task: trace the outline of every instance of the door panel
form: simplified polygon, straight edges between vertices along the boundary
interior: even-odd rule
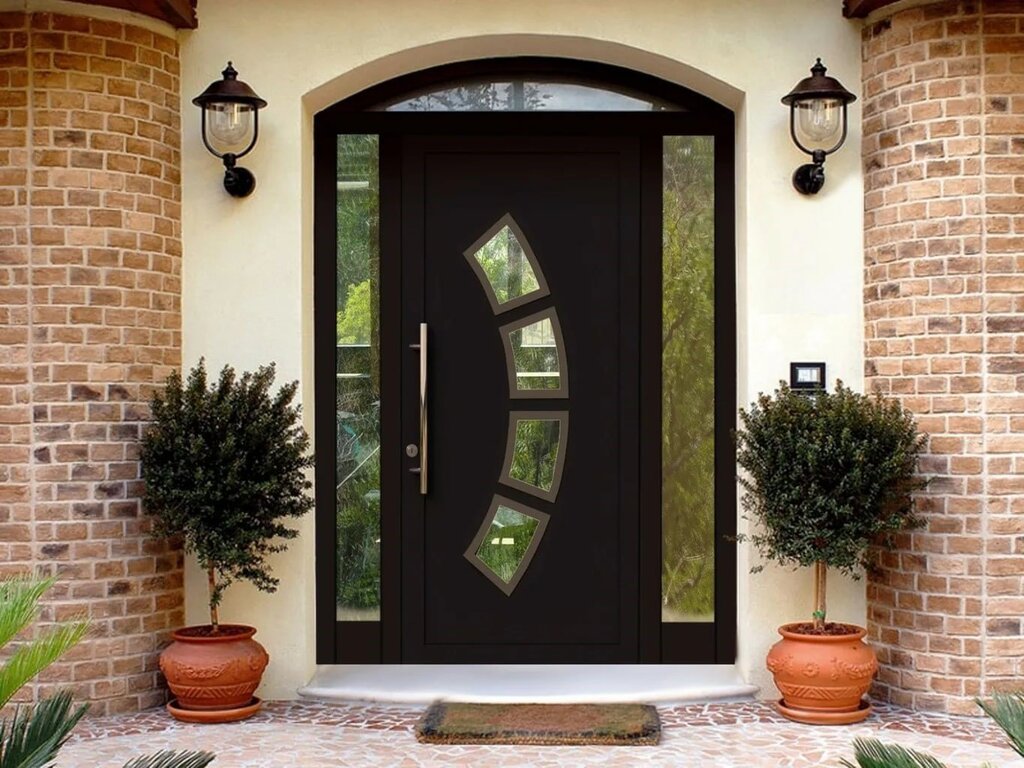
[[[403,442],[415,444],[419,433],[418,342],[420,322],[428,324],[428,493],[421,496],[418,478],[409,472],[402,484],[402,660],[410,662],[628,662],[637,660],[638,551],[637,438],[638,379],[639,147],[634,138],[498,137],[410,137],[394,143],[402,158]],[[548,410],[565,431],[562,457],[554,456],[561,472],[553,499],[501,480],[514,410],[536,416]],[[512,217],[514,234],[542,287],[502,306],[465,254],[505,218]],[[486,562],[472,562],[484,545],[483,558],[510,580],[521,557],[533,555],[513,584],[487,576]],[[501,329],[525,325],[514,337],[517,348],[510,353]],[[558,324],[537,324],[536,314],[553,310]],[[521,279],[521,270],[512,276],[491,264],[498,280]],[[509,363],[518,364],[525,392],[519,391]],[[489,513],[496,514],[499,525],[482,530]],[[406,470],[418,467],[421,456],[405,458]],[[558,381],[550,376],[557,358]],[[518,284],[507,295],[524,293]],[[511,535],[496,535],[506,525]]]

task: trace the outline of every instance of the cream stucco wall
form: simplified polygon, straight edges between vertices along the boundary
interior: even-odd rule
[[[246,162],[259,179],[255,195],[239,202],[222,191],[220,164],[204,151],[198,133],[198,110],[184,104],[184,361],[189,366],[203,354],[213,368],[228,362],[245,369],[274,359],[283,378],[300,378],[308,417],[312,409],[311,288],[312,114],[371,83],[428,66],[491,55],[542,54],[603,61],[653,73],[700,91],[735,109],[737,122],[738,391],[741,404],[788,375],[789,360],[827,360],[830,375],[859,385],[862,379],[862,191],[858,103],[851,108],[849,144],[827,163],[827,184],[816,198],[803,198],[791,189],[789,176],[804,158],[789,142],[786,111],[778,102],[818,56],[855,92],[860,82],[859,28],[841,17],[840,3],[817,0],[520,0],[506,4],[473,0],[288,0],[202,0],[199,30],[181,33],[182,94],[195,95],[216,77],[228,59],[270,105],[262,114],[260,144]],[[301,537],[273,562],[282,588],[268,596],[240,584],[229,590],[221,616],[256,625],[273,659],[261,692],[268,697],[288,697],[312,675],[314,660],[314,561],[312,516],[301,522]],[[762,661],[778,624],[809,613],[810,575],[773,568],[750,577],[751,555],[741,546],[739,569],[739,667],[746,679],[773,693]],[[865,622],[864,586],[834,578],[831,587],[831,617],[861,623]],[[193,566],[186,582],[189,620],[203,622],[205,585]]]

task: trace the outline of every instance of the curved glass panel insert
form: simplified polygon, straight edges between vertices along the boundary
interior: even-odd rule
[[[531,412],[513,411],[510,415],[505,459],[500,482],[551,502],[555,501],[561,480],[568,432],[568,411],[537,411]]]
[[[463,253],[466,257],[483,286],[493,311],[498,314],[549,294],[547,285],[534,253],[518,225],[510,214],[505,214]]]
[[[715,591],[715,516],[714,512],[715,460],[715,386],[714,139],[709,136],[664,136],[663,145],[662,356],[662,622],[710,622],[714,620]]]
[[[503,326],[500,330],[505,348],[509,376],[510,396],[514,398],[568,398],[568,373],[565,355],[565,348],[556,311],[552,308],[529,316],[515,323]]]
[[[495,496],[484,522],[464,556],[493,583],[507,595],[511,595],[521,579],[535,554],[548,522],[548,515],[500,496]]]
[[[679,106],[646,93],[594,83],[547,80],[539,78],[516,79],[506,77],[495,80],[466,80],[436,85],[417,93],[384,104],[378,108],[385,111],[476,112],[506,111],[513,112],[538,111],[681,111]]]

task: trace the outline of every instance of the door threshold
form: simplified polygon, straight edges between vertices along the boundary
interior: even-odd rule
[[[745,682],[734,665],[320,665],[309,683],[298,691],[300,697],[332,701],[368,701],[421,704],[440,699],[479,702],[597,703],[631,701],[654,702],[697,702],[752,698],[759,688]]]

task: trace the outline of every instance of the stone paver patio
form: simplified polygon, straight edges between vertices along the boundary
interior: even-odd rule
[[[772,766],[787,768],[838,766],[840,757],[849,757],[855,736],[873,736],[930,752],[954,768],[976,768],[987,761],[998,768],[1024,768],[1024,761],[1009,749],[999,729],[985,719],[916,713],[882,705],[866,723],[850,727],[809,727],[786,722],[765,701],[659,707],[663,725],[662,743],[656,747],[437,747],[417,744],[412,730],[423,708],[360,704],[324,704],[305,702],[270,702],[259,715],[243,723],[212,726],[178,724],[160,709],[127,716],[88,719],[79,726],[57,764],[61,768],[120,768],[129,757],[159,749],[206,749],[218,754],[212,768],[332,768],[336,766],[476,766],[480,768],[522,766],[692,766],[712,768]]]

